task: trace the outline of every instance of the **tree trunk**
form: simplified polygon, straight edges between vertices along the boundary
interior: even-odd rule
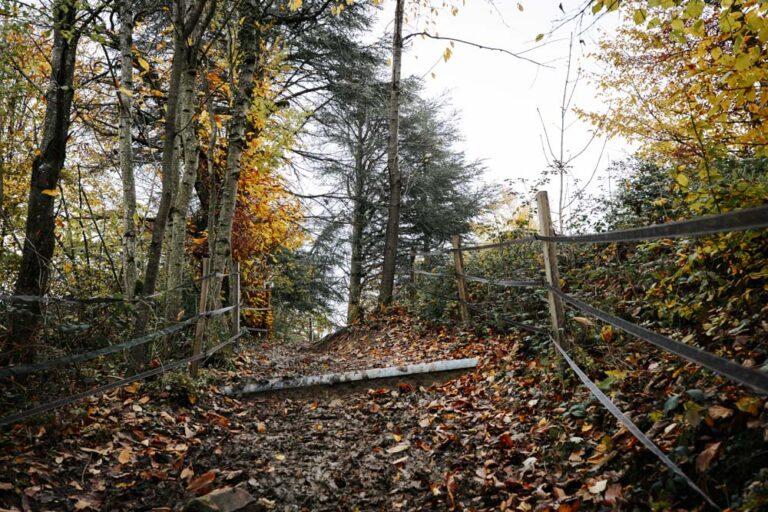
[[[177,117],[179,102],[181,94],[181,79],[186,58],[186,45],[176,37],[174,44],[174,53],[172,61],[164,124],[164,134],[161,169],[162,174],[161,195],[156,216],[152,229],[152,235],[148,251],[148,256],[142,292],[146,294],[154,293],[158,276],[163,242],[168,218],[173,200],[173,191],[177,178],[176,164],[177,160]]]
[[[355,170],[353,190],[353,198],[354,204],[352,218],[351,253],[350,270],[349,296],[347,318],[347,324],[351,324],[361,319],[363,311],[360,303],[361,299],[363,268],[363,232],[365,220],[364,211],[364,177],[362,127],[360,126],[356,137],[355,158]]]
[[[43,295],[47,292],[51,261],[55,244],[55,221],[54,204],[60,178],[66,155],[66,144],[70,123],[71,108],[74,94],[73,83],[77,49],[80,33],[75,27],[77,12],[76,3],[71,0],[57,0],[53,6],[54,27],[51,61],[51,75],[46,95],[46,107],[39,153],[33,161],[21,264],[15,287],[15,294]],[[35,354],[33,338],[39,322],[40,302],[15,304],[18,309],[11,317],[10,342],[22,361],[31,361]]]
[[[249,2],[241,3],[240,24],[238,31],[239,51],[239,63],[238,78],[234,91],[234,98],[230,120],[228,124],[228,150],[226,167],[221,192],[221,198],[215,233],[214,251],[212,255],[211,274],[224,273],[231,256],[231,234],[236,204],[241,159],[246,143],[247,114],[252,102],[253,90],[257,64],[257,56],[259,48],[258,28],[255,19],[255,7]],[[222,277],[212,277],[211,296],[214,304],[219,304],[222,281]]]
[[[148,296],[155,292],[159,271],[165,233],[173,200],[173,193],[177,180],[177,139],[178,110],[181,93],[181,81],[188,47],[183,38],[183,21],[182,2],[177,1],[173,3],[174,19],[174,49],[171,66],[169,88],[166,103],[166,110],[164,124],[164,135],[161,165],[161,194],[158,208],[152,228],[151,240],[148,249],[147,261],[141,293]],[[129,354],[129,359],[133,369],[137,371],[142,368],[147,359],[148,347],[146,343],[132,348]],[[134,336],[141,335],[145,330],[150,314],[149,305],[143,302],[137,314],[134,330]]]
[[[133,57],[132,52],[133,13],[131,0],[121,0],[119,5],[121,66],[120,87],[118,92],[119,108],[119,155],[124,204],[123,219],[123,279],[126,299],[132,299],[135,293],[137,277],[136,252],[136,194],[133,165],[132,134]]]
[[[169,319],[175,318],[180,311],[181,294],[177,288],[182,282],[184,274],[184,245],[186,237],[186,229],[189,204],[197,175],[198,165],[198,143],[194,115],[197,97],[196,92],[196,82],[197,72],[195,64],[191,61],[185,71],[183,78],[182,104],[180,116],[180,125],[181,145],[183,150],[184,166],[182,177],[176,192],[170,227],[170,234],[168,252],[168,275],[167,288],[169,292],[166,312]]]
[[[384,257],[379,297],[379,303],[385,306],[392,302],[397,255],[402,179],[398,163],[398,144],[400,85],[402,46],[402,32],[404,0],[397,0],[396,6],[393,42],[392,77],[390,91],[390,98],[388,111],[389,129],[387,164],[390,192],[389,196],[388,217],[385,239]]]

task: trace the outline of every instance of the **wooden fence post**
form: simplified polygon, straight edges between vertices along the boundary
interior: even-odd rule
[[[464,275],[463,255],[461,249],[461,239],[460,235],[452,235],[452,241],[457,285],[460,302],[460,311],[462,323],[468,327],[470,319],[467,298],[466,283]]]
[[[210,279],[208,275],[210,271],[210,260],[207,258],[203,258],[203,268],[202,272],[203,278],[201,285],[198,313],[201,314],[207,311],[207,301]],[[202,350],[207,318],[203,316],[197,319],[192,356],[200,354]],[[191,378],[197,377],[199,366],[199,360],[191,361],[189,369]]]
[[[274,315],[272,311],[272,282],[266,282],[265,287],[266,303],[265,326],[267,330],[265,334],[265,338],[270,338],[272,334],[273,325],[274,321]],[[269,322],[271,318],[272,322]]]
[[[548,294],[548,301],[553,332],[555,338],[558,343],[563,343],[564,339],[565,319],[563,304],[560,297],[549,291]],[[557,248],[555,242],[542,242],[545,272],[547,283],[558,290],[560,289],[559,280],[559,274],[557,256]],[[538,214],[539,234],[543,236],[553,236],[554,232],[552,226],[551,216],[547,192],[545,191],[539,191],[536,195]]]
[[[234,308],[232,311],[231,326],[231,336],[236,336],[240,331],[241,296],[240,283],[240,267],[239,262],[232,260],[229,279],[230,289],[230,301]]]
[[[408,295],[410,300],[413,301],[415,297],[416,287],[416,249],[413,245],[410,250],[409,259],[409,279],[410,283]]]

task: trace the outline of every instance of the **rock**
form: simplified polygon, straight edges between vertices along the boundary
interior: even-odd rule
[[[238,487],[225,487],[213,491],[201,497],[196,498],[188,502],[183,508],[184,512],[234,512],[244,509],[256,501],[254,497],[242,488]]]

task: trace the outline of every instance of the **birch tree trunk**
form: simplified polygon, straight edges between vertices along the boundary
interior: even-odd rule
[[[71,109],[74,95],[73,80],[80,32],[75,27],[78,11],[73,0],[56,0],[53,6],[54,27],[52,52],[50,61],[51,73],[46,95],[46,107],[39,152],[33,160],[21,265],[15,285],[15,293],[19,295],[44,295],[47,291],[51,264],[55,243],[55,219],[54,204],[59,181],[66,156],[66,143],[69,130]],[[11,316],[9,337],[12,347],[23,363],[35,359],[34,338],[39,322],[40,302],[14,304],[16,310]]]
[[[254,83],[258,59],[259,41],[255,16],[255,6],[245,0],[240,7],[240,25],[238,29],[239,57],[238,76],[234,91],[234,98],[230,120],[228,124],[228,150],[226,166],[221,192],[221,198],[218,217],[216,223],[214,249],[211,260],[211,274],[223,274],[231,257],[231,235],[236,203],[241,160],[246,141],[247,114],[252,103]],[[211,280],[210,295],[215,304],[219,304],[222,282],[222,278],[214,276]]]
[[[123,192],[123,279],[126,298],[130,300],[134,297],[137,278],[136,251],[136,195],[133,165],[132,134],[133,57],[132,50],[133,14],[131,0],[121,0],[119,5],[121,66],[120,87],[118,92],[119,124],[119,159]]]
[[[384,306],[392,302],[398,245],[400,208],[402,185],[402,179],[398,162],[398,143],[401,63],[403,39],[402,34],[404,0],[397,0],[396,6],[393,45],[392,74],[388,112],[389,130],[387,161],[387,165],[389,180],[389,189],[388,218],[385,238],[384,257],[379,296],[379,303]]]
[[[356,136],[354,180],[353,189],[353,198],[354,204],[352,216],[351,253],[349,295],[347,318],[348,325],[362,318],[363,311],[360,303],[361,299],[363,268],[363,232],[365,220],[364,211],[364,172],[363,151],[362,122],[358,127],[358,132]]]
[[[201,39],[211,21],[216,5],[215,0],[200,0],[188,3],[182,0],[176,0],[173,4],[174,51],[172,61],[166,111],[161,169],[162,173],[161,195],[150,242],[142,292],[147,295],[154,293],[158,278],[166,230],[178,181],[178,142],[179,110],[182,88],[181,81],[189,63],[194,62],[199,52]],[[134,369],[138,369],[146,360],[148,346],[144,344],[131,350],[130,357]],[[148,319],[149,311],[147,306],[143,306],[137,316],[134,335],[138,335],[145,330]]]
[[[168,252],[168,275],[167,288],[169,292],[167,306],[167,318],[174,319],[180,311],[181,294],[177,288],[182,282],[184,275],[184,245],[186,237],[186,228],[189,205],[198,170],[198,153],[199,147],[194,119],[197,96],[196,87],[197,70],[194,64],[190,64],[183,75],[182,106],[180,116],[180,135],[183,152],[184,168],[180,183],[176,192],[170,227],[170,232]]]

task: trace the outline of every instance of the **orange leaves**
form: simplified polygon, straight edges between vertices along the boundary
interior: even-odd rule
[[[192,493],[199,495],[205,494],[211,490],[211,486],[215,480],[217,473],[214,469],[192,479],[187,486],[187,490]]]
[[[126,464],[130,462],[133,458],[133,453],[131,449],[129,448],[124,448],[119,452],[118,457],[118,461],[122,464]]]
[[[505,432],[500,436],[499,437],[499,443],[506,448],[510,449],[514,447],[514,442],[509,432]]]
[[[603,341],[607,343],[610,343],[614,338],[614,333],[612,328],[610,325],[606,325],[601,329],[600,334],[600,336]]]

